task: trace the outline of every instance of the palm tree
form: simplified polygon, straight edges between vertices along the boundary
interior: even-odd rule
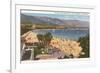
[[[42,48],[40,49],[44,48],[45,53],[49,53],[48,52],[49,45],[53,37],[51,33],[49,32],[43,35],[42,34],[38,34],[37,37],[39,41],[38,46],[38,48]]]
[[[51,45],[49,45],[53,37],[51,33],[49,32],[44,35],[45,41],[44,39],[45,49],[48,54],[48,50],[50,46]]]
[[[41,34],[37,34],[37,37],[40,43],[41,42],[42,43],[44,39],[44,36]]]
[[[53,37],[51,33],[49,32],[44,35],[45,41],[45,45],[47,45],[47,47],[50,43]]]

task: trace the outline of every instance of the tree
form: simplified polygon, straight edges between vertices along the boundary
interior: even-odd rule
[[[45,45],[49,45],[53,37],[51,33],[49,32],[44,35],[45,41]]]
[[[44,44],[46,46],[50,44],[51,40],[53,37],[51,33],[49,32],[43,35],[41,34],[37,34],[37,37],[40,43]]]
[[[87,56],[88,58],[90,53],[88,52],[90,52],[89,47],[90,49],[89,45],[90,47],[89,42],[89,35],[85,35],[87,36],[81,37],[79,38],[78,42],[80,42],[80,46],[83,48],[83,52],[85,52],[85,55],[81,55],[80,57],[86,58]]]
[[[37,34],[37,37],[40,42],[43,42],[44,38],[45,37],[41,34]]]
[[[51,40],[53,37],[51,33],[49,32],[43,35],[44,34],[37,34],[37,37],[39,41],[38,45],[38,49],[39,48],[43,49],[44,47],[44,52],[47,53],[48,53],[49,43],[50,45]]]

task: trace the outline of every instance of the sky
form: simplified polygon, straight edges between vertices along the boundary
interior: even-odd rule
[[[23,10],[22,12],[21,10],[21,13],[26,15],[33,16],[41,16],[46,17],[57,18],[67,20],[76,20],[85,21],[89,21],[89,13],[75,12],[57,12],[43,11],[27,11]]]

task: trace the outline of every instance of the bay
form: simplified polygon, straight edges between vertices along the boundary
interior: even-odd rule
[[[89,34],[89,30],[83,30],[69,29],[36,29],[31,31],[35,32],[33,33],[40,34],[44,34],[49,32],[54,36],[52,37],[56,37],[62,39],[66,39],[73,40],[77,40],[81,37],[83,37]]]

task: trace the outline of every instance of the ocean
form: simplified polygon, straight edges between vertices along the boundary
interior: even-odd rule
[[[66,39],[73,40],[77,40],[81,37],[83,37],[89,34],[89,30],[83,30],[69,29],[36,29],[31,31],[35,32],[34,33],[40,34],[44,34],[48,32],[49,32],[54,36],[52,37],[62,38],[60,39],[65,39],[68,40]]]

